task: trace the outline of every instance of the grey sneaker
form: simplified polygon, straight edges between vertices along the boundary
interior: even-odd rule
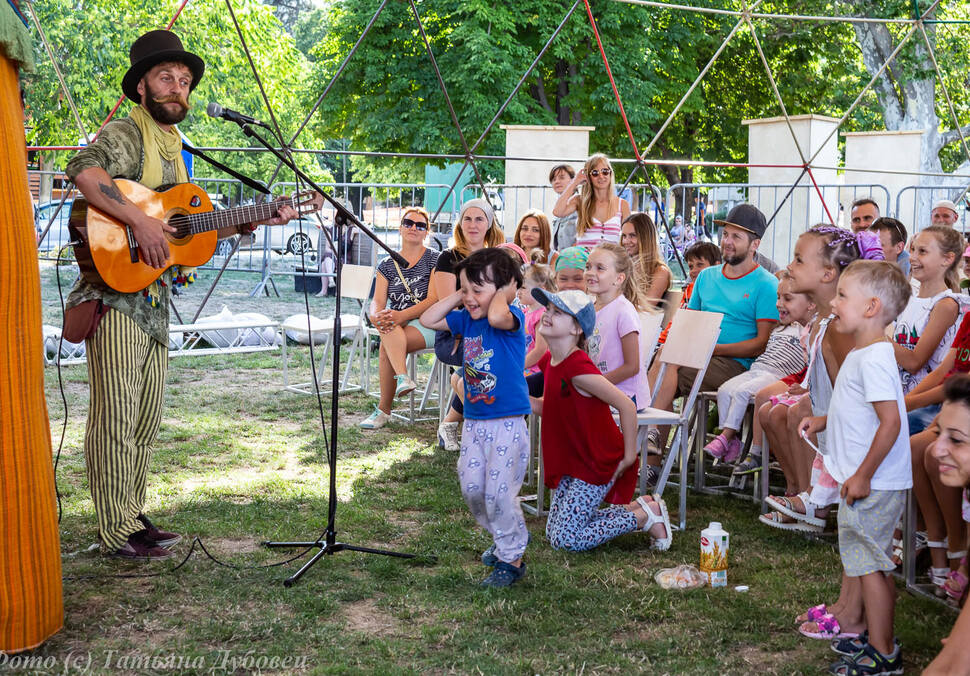
[[[760,455],[749,453],[749,455],[741,462],[736,465],[733,473],[736,475],[745,475],[760,472],[762,468],[762,459]]]
[[[359,423],[359,425],[362,429],[373,430],[381,428],[389,422],[391,417],[389,414],[385,413],[377,408],[374,411],[370,416]]]
[[[661,443],[659,431],[656,429],[652,429],[647,432],[646,439],[647,453],[650,455],[662,455],[663,451],[661,447]]]
[[[448,451],[460,451],[460,422],[442,422],[438,428],[438,436],[439,446]]]

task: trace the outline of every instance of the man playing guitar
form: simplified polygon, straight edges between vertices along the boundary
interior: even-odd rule
[[[97,518],[102,551],[129,560],[163,559],[174,556],[170,549],[182,536],[157,529],[143,513],[151,452],[160,425],[168,355],[169,296],[172,285],[191,281],[174,266],[143,291],[122,293],[79,277],[66,302],[65,328],[81,326],[85,338],[91,395],[84,444],[87,473]],[[190,95],[202,77],[206,66],[200,57],[184,50],[180,39],[171,31],[157,30],[142,35],[130,47],[131,66],[122,80],[122,92],[136,104],[129,117],[110,121],[91,145],[83,149],[67,165],[66,172],[90,205],[128,226],[141,260],[156,269],[164,268],[170,256],[168,239],[177,229],[143,212],[120,191],[113,178],[127,178],[154,190],[164,185],[188,182],[188,173],[181,156],[182,142],[175,126],[187,115]],[[283,224],[299,215],[291,206],[281,205],[267,225]],[[256,223],[219,229],[219,238],[254,230]]]

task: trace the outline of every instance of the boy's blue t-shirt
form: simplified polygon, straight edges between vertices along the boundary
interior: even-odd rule
[[[487,318],[473,319],[465,309],[451,311],[446,317],[450,331],[463,337],[464,416],[469,419],[491,419],[530,414],[531,410],[527,386],[523,373],[526,348],[525,322],[523,312],[515,306],[509,306],[518,326],[513,330],[496,329],[490,325]]]
[[[778,321],[779,317],[776,305],[778,279],[758,264],[752,271],[737,278],[731,278],[724,275],[723,264],[703,269],[697,278],[688,305],[688,309],[720,313],[724,315],[717,345],[736,343],[757,337],[757,321]],[[747,369],[752,363],[754,358],[734,358]]]

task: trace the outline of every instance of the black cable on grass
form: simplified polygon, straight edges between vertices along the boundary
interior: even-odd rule
[[[68,416],[68,405],[63,384],[61,358],[63,342],[63,327],[65,323],[65,302],[62,290],[60,271],[61,256],[58,250],[55,262],[55,272],[62,319],[62,330],[58,340],[56,357],[57,363],[57,379],[63,410],[63,417],[60,438],[54,457],[54,484],[57,503],[57,523],[60,524],[62,517],[62,497],[57,482],[57,472],[65,438]]]
[[[241,565],[231,564],[220,560],[208,551],[200,537],[196,536],[192,541],[190,549],[180,562],[173,567],[169,569],[151,573],[107,574],[68,576],[63,576],[63,581],[68,581],[116,578],[116,579],[147,578],[158,577],[176,572],[186,564],[195,552],[197,546],[209,559],[219,566],[235,570],[256,570],[282,566],[304,557],[313,547],[309,547],[289,558],[284,560],[267,564],[253,565]]]

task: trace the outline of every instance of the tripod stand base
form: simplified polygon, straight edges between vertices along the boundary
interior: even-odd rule
[[[284,587],[291,587],[313,566],[324,556],[331,555],[344,551],[350,551],[409,559],[418,558],[415,554],[404,553],[358,546],[339,542],[330,542],[318,540],[305,542],[263,542],[262,544],[269,548],[304,548],[317,547],[321,549],[295,573],[290,577],[284,580]]]

